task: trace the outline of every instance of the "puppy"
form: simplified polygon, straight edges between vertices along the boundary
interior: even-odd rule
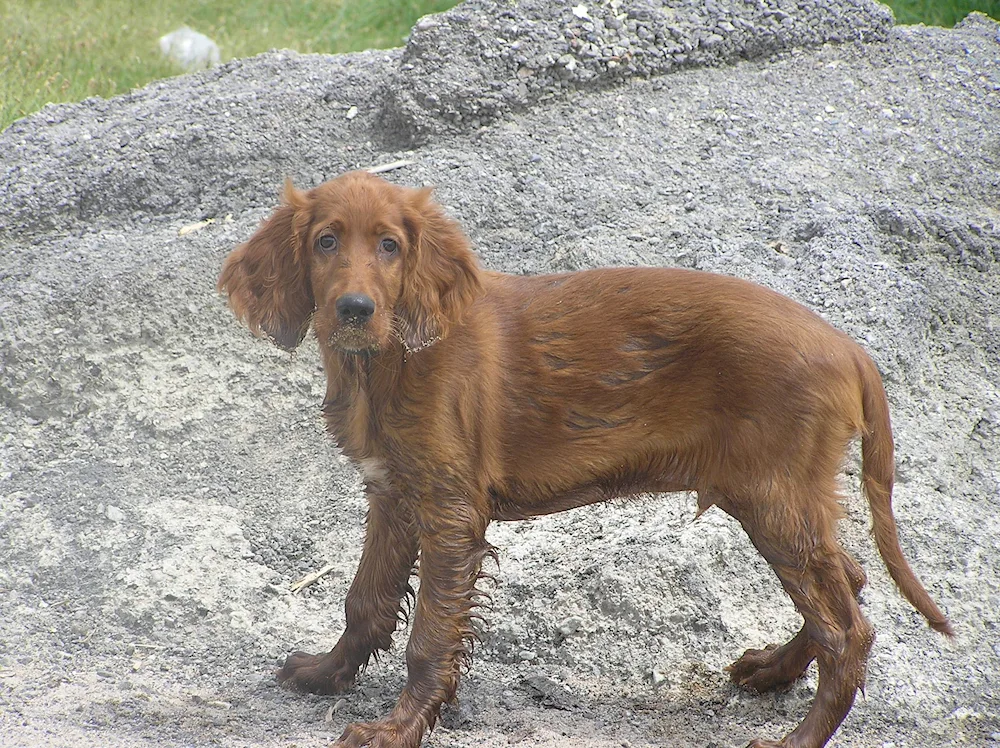
[[[364,475],[369,509],[363,553],[346,601],[346,631],[326,654],[291,653],[277,676],[286,686],[319,694],[347,690],[373,654],[390,646],[418,557],[420,582],[406,654],[408,681],[391,713],[377,722],[349,724],[336,747],[416,748],[457,689],[461,670],[469,664],[481,563],[492,551],[484,536],[490,521],[522,519],[645,492],[697,491],[699,512],[717,506],[738,520],[773,569],[805,621],[800,633],[782,647],[748,651],[728,668],[736,684],[761,692],[784,687],[817,660],[819,689],[805,719],[781,741],[754,740],[753,746],[823,747],[843,720],[864,680],[874,631],[857,604],[866,574],[836,539],[839,473],[849,441],[862,437],[862,484],[872,513],[876,546],[901,593],[938,631],[951,635],[950,624],[917,579],[900,550],[891,504],[894,458],[888,405],[877,367],[859,346],[801,305],[764,288],[735,278],[681,269],[619,268],[525,278],[481,270],[461,229],[431,200],[430,191],[401,188],[364,172],[353,172],[304,193],[287,184],[283,203],[249,240],[228,255],[218,283],[239,320],[285,349],[294,349],[313,326],[328,380],[323,410],[328,431]]]

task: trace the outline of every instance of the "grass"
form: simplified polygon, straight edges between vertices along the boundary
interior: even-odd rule
[[[0,129],[51,102],[79,101],[90,96],[110,97],[178,72],[160,57],[158,37],[185,24],[210,37],[219,45],[223,60],[252,55],[273,48],[290,48],[304,53],[317,52],[331,53],[400,46],[415,21],[424,14],[439,12],[455,5],[455,0],[250,0],[164,0],[143,4],[129,0],[1,0],[0,21],[5,37],[0,48]]]
[[[893,0],[887,3],[893,10],[898,24],[913,24],[922,23],[928,25],[951,27],[971,12],[978,11],[985,13],[995,19],[1000,19],[1000,0]]]
[[[185,24],[209,36],[220,46],[223,60],[252,55],[273,48],[291,48],[304,53],[317,52],[332,53],[399,46],[418,17],[454,6],[458,0],[165,0],[149,4],[123,0],[3,0],[0,4],[0,20],[6,36],[0,48],[0,129],[51,102],[77,101],[92,96],[109,97],[176,73],[173,67],[159,58],[158,37]],[[951,26],[974,9],[1000,19],[1000,0],[891,0],[898,22]]]

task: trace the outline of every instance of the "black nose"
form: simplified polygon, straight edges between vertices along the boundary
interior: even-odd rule
[[[335,306],[338,317],[341,322],[364,323],[372,316],[375,310],[375,301],[364,294],[344,294],[337,299]]]

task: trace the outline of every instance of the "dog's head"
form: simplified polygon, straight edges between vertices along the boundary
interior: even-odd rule
[[[282,204],[247,242],[234,250],[226,259],[217,287],[228,295],[233,312],[257,334],[263,334],[288,351],[300,344],[311,319],[320,344],[345,354],[383,351],[399,340],[409,350],[417,350],[446,335],[481,289],[478,266],[461,229],[430,199],[431,190],[399,187],[366,172],[351,172],[306,192],[286,183]]]

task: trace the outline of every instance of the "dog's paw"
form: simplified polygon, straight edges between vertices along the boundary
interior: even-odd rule
[[[740,687],[759,693],[786,690],[802,675],[804,668],[800,667],[801,663],[794,660],[785,649],[772,644],[767,646],[764,650],[749,649],[737,660],[725,668],[733,682]],[[769,744],[760,742],[761,747]],[[808,661],[804,664],[808,667]]]
[[[748,744],[747,748],[785,748],[786,745],[784,741],[776,741],[757,739]]]
[[[358,669],[345,667],[332,653],[313,655],[300,651],[296,651],[286,657],[285,663],[276,673],[277,681],[285,687],[293,690],[325,695],[343,692],[352,688],[356,680]]]
[[[415,738],[407,733],[415,732],[387,719],[376,722],[366,723],[350,723],[336,742],[331,744],[330,748],[419,748],[422,737],[418,734]]]

